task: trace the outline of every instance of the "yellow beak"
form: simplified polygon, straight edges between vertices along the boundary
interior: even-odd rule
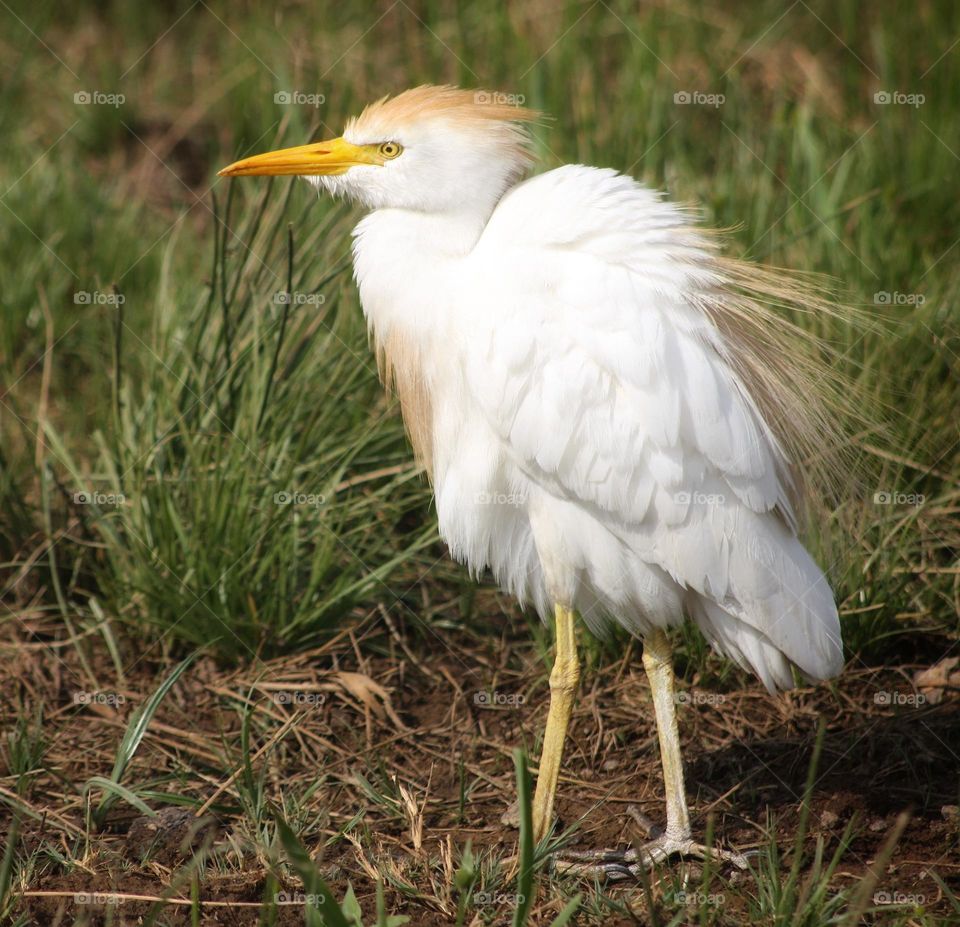
[[[356,146],[340,137],[329,141],[282,149],[258,155],[238,161],[219,171],[219,176],[276,175],[292,175],[309,176],[342,174],[351,167],[362,164],[383,165],[386,160],[378,153],[376,145]]]

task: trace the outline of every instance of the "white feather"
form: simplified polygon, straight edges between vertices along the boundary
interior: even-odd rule
[[[632,180],[609,170],[568,165],[513,187],[492,207],[418,210],[407,205],[379,208],[359,223],[354,258],[364,311],[378,335],[399,330],[415,347],[432,400],[433,470],[440,530],[453,555],[478,574],[488,568],[505,589],[549,616],[556,601],[575,608],[598,633],[612,620],[639,634],[692,617],[715,648],[755,672],[769,688],[791,686],[791,663],[813,679],[834,675],[842,665],[839,623],[833,597],[823,575],[797,539],[782,474],[789,470],[770,426],[728,363],[729,347],[702,308],[704,293],[717,284],[710,249],[683,212]],[[389,198],[385,174],[379,199]]]

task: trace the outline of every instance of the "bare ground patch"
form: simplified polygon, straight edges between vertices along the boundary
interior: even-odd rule
[[[502,618],[500,636],[387,634],[375,619],[311,652],[231,671],[204,657],[179,680],[160,707],[121,782],[161,816],[151,819],[124,801],[115,801],[98,828],[89,818],[103,793],[82,791],[91,776],[109,777],[129,717],[169,671],[174,661],[150,651],[120,678],[105,646],[92,636],[82,644],[88,668],[55,627],[27,615],[22,625],[7,624],[1,673],[3,729],[34,731],[37,758],[24,769],[7,744],[0,773],[6,832],[18,807],[26,909],[38,923],[128,923],[149,912],[158,896],[189,901],[192,891],[201,898],[203,924],[258,924],[264,896],[280,901],[276,924],[302,923],[301,886],[271,847],[273,814],[280,813],[296,828],[339,898],[351,883],[365,911],[372,911],[376,877],[386,879],[388,909],[423,925],[452,923],[457,900],[453,884],[460,853],[469,839],[487,880],[475,923],[500,923],[507,913],[517,833],[499,820],[515,794],[512,749],[523,744],[534,758],[547,707],[546,665],[524,633]],[[947,689],[930,699],[911,685],[916,666],[850,669],[837,683],[771,697],[757,685],[723,690],[684,684],[681,725],[694,828],[703,833],[710,815],[719,841],[743,851],[778,844],[784,871],[789,869],[818,718],[825,718],[826,734],[813,794],[806,850],[821,840],[829,855],[852,820],[852,840],[832,881],[837,890],[861,881],[901,811],[911,819],[876,889],[893,899],[917,899],[926,910],[947,910],[932,872],[954,889],[960,887],[957,757],[960,752],[956,691]],[[623,846],[638,836],[627,808],[632,805],[656,821],[662,815],[662,788],[649,693],[635,646],[617,663],[585,671],[568,744],[557,811],[574,847]],[[649,897],[642,887],[607,887],[606,895],[641,912],[693,865],[678,863],[654,878]],[[543,878],[537,922],[546,922],[580,886]],[[752,878],[728,881],[723,906],[732,924],[748,910]],[[190,923],[190,906],[166,905],[159,923]],[[629,916],[609,913],[596,923],[636,923]],[[190,859],[203,846],[205,860]]]

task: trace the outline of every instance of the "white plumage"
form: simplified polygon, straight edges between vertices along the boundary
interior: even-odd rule
[[[843,665],[838,616],[828,584],[792,531],[793,517],[785,480],[790,468],[776,439],[727,362],[722,337],[697,304],[720,280],[709,271],[710,249],[690,228],[688,217],[631,179],[607,170],[568,165],[517,185],[501,199],[475,242],[456,223],[435,238],[422,234],[423,216],[376,210],[358,225],[354,249],[362,306],[378,340],[398,329],[417,354],[432,399],[433,476],[441,534],[455,556],[478,574],[488,567],[502,587],[549,618],[557,601],[571,605],[598,632],[609,618],[640,634],[681,622],[685,609],[717,649],[755,672],[769,688],[793,685],[788,660],[814,679],[834,675]]]
[[[574,610],[599,634],[613,621],[649,640],[689,616],[717,650],[754,672],[770,690],[793,685],[793,665],[813,680],[835,675],[843,664],[838,614],[827,580],[797,538],[798,449],[818,439],[817,382],[766,336],[777,317],[763,314],[764,296],[777,289],[745,265],[724,261],[688,213],[616,171],[571,165],[516,183],[528,160],[521,124],[531,114],[498,104],[488,106],[453,88],[420,88],[373,105],[347,127],[343,138],[240,161],[223,173],[298,173],[371,209],[354,231],[354,264],[361,300],[387,380],[396,387],[415,448],[432,476],[441,533],[454,556],[478,575],[488,569],[505,589],[549,619]],[[675,719],[663,693],[672,692],[672,673],[656,698],[668,795],[668,850],[691,849],[679,762]],[[552,676],[555,700],[577,683],[567,653]],[[552,770],[541,812],[549,820],[556,773]],[[662,665],[661,649],[652,651],[651,683]],[[558,744],[544,745],[543,766]]]

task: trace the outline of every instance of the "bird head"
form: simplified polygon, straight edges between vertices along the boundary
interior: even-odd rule
[[[510,104],[502,94],[469,91],[447,86],[421,86],[375,102],[348,122],[341,138],[273,151],[238,161],[219,171],[220,176],[270,175],[298,175],[336,195],[343,195],[373,209],[396,208],[432,213],[488,213],[529,164],[529,136],[524,125],[539,116],[533,111]]]

